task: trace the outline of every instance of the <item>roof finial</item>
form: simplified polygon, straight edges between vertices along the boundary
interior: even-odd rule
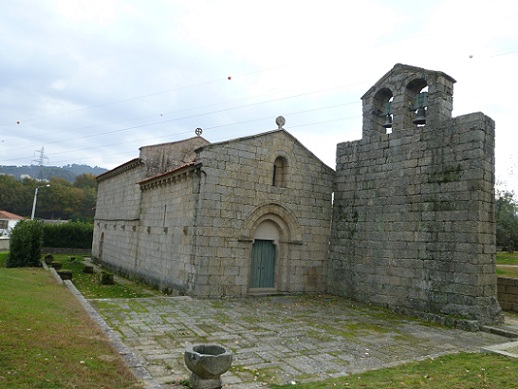
[[[275,121],[278,126],[278,129],[283,129],[283,127],[286,122],[285,118],[282,116],[278,116]]]

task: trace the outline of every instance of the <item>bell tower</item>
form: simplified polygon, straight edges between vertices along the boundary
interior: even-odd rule
[[[401,130],[414,128],[418,126],[426,126],[435,127],[452,118],[453,100],[453,85],[456,81],[445,73],[401,64],[397,64],[362,96],[363,114],[363,138],[378,134],[385,134]]]
[[[452,117],[454,79],[444,73],[401,64],[397,64],[363,95],[363,120],[362,139],[337,144],[335,186],[328,272],[328,291],[362,301],[388,307],[398,311],[437,322],[474,330],[500,319],[495,268],[495,222],[494,217],[495,153],[495,122],[481,112]]]

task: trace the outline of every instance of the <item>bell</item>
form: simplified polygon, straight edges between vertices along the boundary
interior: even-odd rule
[[[386,115],[386,119],[385,122],[381,125],[385,128],[391,128],[392,126],[392,116],[389,114]]]
[[[425,108],[420,108],[417,110],[416,117],[413,122],[414,124],[418,125],[422,125],[426,124],[426,112]]]

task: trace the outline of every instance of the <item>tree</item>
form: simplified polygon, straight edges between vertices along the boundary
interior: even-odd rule
[[[74,187],[83,189],[84,188],[92,188],[97,189],[98,185],[96,178],[93,174],[86,173],[84,174],[79,175],[75,178]]]
[[[79,201],[75,210],[71,215],[71,219],[73,220],[92,221],[95,213],[94,210],[96,205],[97,191],[98,185],[96,178],[93,174],[86,173],[77,176],[73,186],[79,190],[78,197],[79,195]]]
[[[514,197],[514,193],[506,191],[497,192],[497,196],[495,205],[496,227],[496,240],[497,246],[502,247],[503,250],[511,252],[518,249],[518,204]]]
[[[36,218],[51,219],[92,221],[94,216],[94,209],[96,203],[97,183],[94,176],[90,174],[85,174],[78,177],[74,185],[63,178],[52,177],[48,183],[28,178],[20,181],[11,176],[5,175],[0,175],[0,209],[26,217],[30,217],[36,187],[49,183],[49,187],[41,188],[38,193],[36,212]]]
[[[30,216],[31,212],[34,189],[26,185],[26,181],[21,182],[15,179],[14,177],[6,175],[0,175],[0,209],[1,209],[23,216]]]

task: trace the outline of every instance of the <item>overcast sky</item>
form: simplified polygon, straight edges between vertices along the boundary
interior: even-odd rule
[[[43,164],[60,166],[73,163],[112,168],[138,156],[139,146],[180,140],[193,136],[195,128],[200,127],[206,140],[214,142],[276,129],[275,118],[282,114],[286,119],[286,129],[329,166],[335,167],[336,143],[361,139],[361,96],[397,62],[444,72],[457,80],[454,91],[454,116],[481,111],[496,121],[497,179],[511,189],[518,189],[518,116],[516,91],[518,67],[518,2],[514,0],[345,1],[311,0],[213,0],[1,0],[0,20],[0,165],[28,165],[44,157]]]

